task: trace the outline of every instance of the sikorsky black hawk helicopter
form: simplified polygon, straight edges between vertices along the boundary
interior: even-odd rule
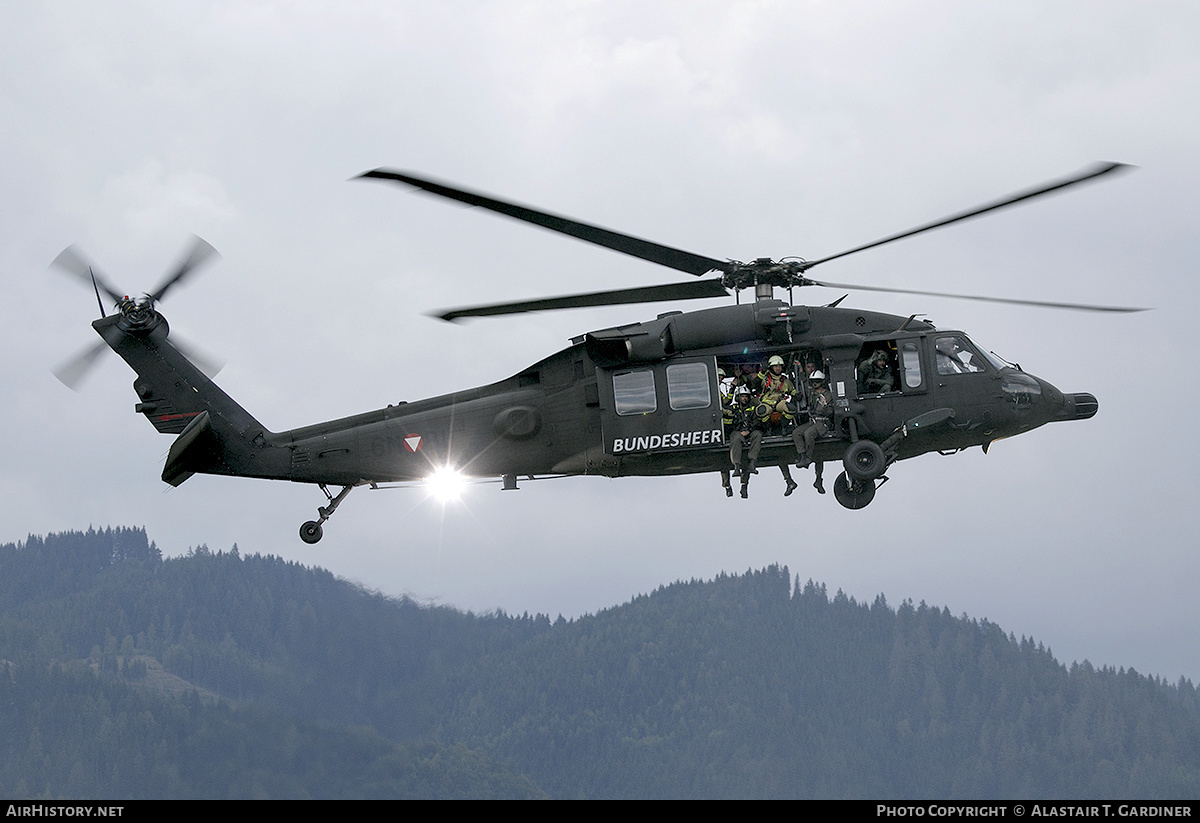
[[[55,372],[70,386],[108,345],[135,370],[136,407],[160,432],[174,435],[161,478],[176,487],[196,472],[318,484],[329,503],[299,529],[305,543],[322,539],[322,525],[356,486],[425,480],[448,469],[474,478],[501,478],[503,490],[517,489],[517,478],[573,475],[650,476],[729,470],[729,441],[723,420],[719,371],[755,374],[775,355],[783,358],[788,374],[803,387],[806,365],[826,374],[833,409],[828,430],[814,445],[814,460],[843,462],[834,490],[839,503],[852,510],[868,506],[891,463],[933,451],[950,453],[1028,431],[1049,422],[1091,418],[1099,407],[1093,394],[1065,393],[976,345],[963,331],[944,331],[916,318],[838,307],[843,298],[822,307],[794,304],[793,288],[810,286],[881,291],[1095,311],[1137,311],[1141,309],[946,294],[811,280],[805,273],[819,264],[1060,190],[1126,167],[1110,162],[960,214],[815,261],[758,259],[749,263],[709,258],[403,173],[379,169],[360,177],[398,182],[531,223],[692,275],[720,273],[712,279],[451,310],[439,315],[444,320],[603,305],[738,296],[738,304],[692,312],[670,311],[654,320],[595,331],[573,338],[571,346],[498,383],[279,433],[270,431],[214,384],[196,356],[181,351],[156,303],[214,252],[202,239],[154,292],[132,300],[115,289],[71,247],[54,263],[93,285],[102,313],[92,325],[104,341]],[[770,410],[759,465],[786,465],[798,457],[787,431],[799,408],[789,415]],[[116,303],[117,313],[106,317],[101,291]],[[754,288],[754,302],[740,303],[740,291]],[[787,301],[774,299],[775,288],[787,289]]]

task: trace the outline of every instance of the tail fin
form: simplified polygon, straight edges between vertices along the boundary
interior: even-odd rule
[[[132,323],[122,313],[97,320],[92,325],[109,346],[137,372],[134,388],[140,400],[134,410],[143,414],[159,432],[180,435],[172,446],[163,475],[163,480],[177,487],[195,472],[272,478],[287,477],[288,457],[277,453],[284,451],[268,443],[271,433],[215,384],[168,341],[169,326],[161,314],[154,311],[148,321]]]

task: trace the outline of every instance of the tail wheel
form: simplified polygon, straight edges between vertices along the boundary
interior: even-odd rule
[[[843,463],[846,472],[851,478],[862,481],[872,481],[881,476],[886,468],[886,459],[882,448],[875,442],[868,440],[859,440],[849,446],[844,456]]]
[[[314,544],[321,540],[323,533],[322,525],[315,521],[306,521],[300,528],[299,533],[301,538],[305,543]]]
[[[866,507],[872,500],[875,495],[876,485],[873,479],[862,480],[849,478],[844,471],[836,479],[834,485],[834,496],[843,507],[854,510]]]

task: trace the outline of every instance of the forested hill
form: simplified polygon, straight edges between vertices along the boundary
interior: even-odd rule
[[[429,727],[428,709],[409,693],[418,679],[482,654],[499,635],[485,621],[447,609],[428,609],[368,593],[325,572],[267,557],[197,551],[166,561],[140,528],[31,537],[24,544],[0,546],[0,755],[0,796],[105,798],[370,797],[537,797],[545,794],[518,771],[462,746],[420,743],[407,731]]]
[[[1000,627],[923,605],[858,602],[777,568],[667,586],[596,615],[552,622],[545,616],[478,615],[389,598],[280,558],[199,549],[165,561],[141,529],[50,535],[0,547],[0,698],[11,710],[0,713],[0,793],[10,796],[536,796],[541,789],[556,797],[1194,797],[1200,795],[1200,703],[1191,682],[1171,684],[1127,670],[1060,665],[1041,644],[1007,635]]]

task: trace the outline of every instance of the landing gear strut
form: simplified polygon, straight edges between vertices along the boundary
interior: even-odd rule
[[[340,504],[353,489],[353,485],[344,486],[336,496],[332,495],[325,484],[320,484],[320,489],[331,503],[326,507],[318,507],[319,520],[313,521],[307,521],[300,528],[299,533],[301,538],[305,543],[314,544],[321,540],[323,533],[322,524],[329,519]]]

